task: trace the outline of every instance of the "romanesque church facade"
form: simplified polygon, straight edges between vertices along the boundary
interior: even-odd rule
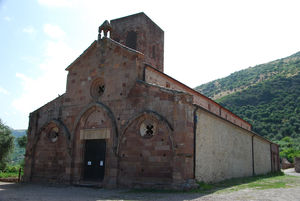
[[[122,187],[172,187],[177,188],[190,187],[197,180],[207,182],[217,182],[228,178],[250,176],[256,174],[262,174],[279,170],[278,146],[251,131],[251,125],[222,106],[164,73],[164,32],[148,17],[143,12],[133,15],[105,22],[99,27],[99,37],[71,64],[66,68],[68,72],[66,89],[65,93],[30,114],[25,162],[24,181],[39,181],[78,184],[90,181],[109,188]]]

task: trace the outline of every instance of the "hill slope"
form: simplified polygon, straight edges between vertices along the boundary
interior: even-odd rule
[[[295,138],[300,136],[300,73],[295,76],[291,77],[277,76],[277,77],[250,87],[245,90],[224,97],[218,100],[219,103],[240,116],[253,125],[253,130],[270,139],[274,139],[279,140],[283,137],[288,136]]]
[[[18,130],[10,130],[12,131],[12,135],[16,138],[20,137],[24,135],[26,135],[26,130],[25,129],[22,129]]]
[[[286,136],[290,136],[293,138],[300,138],[300,56],[300,52],[285,58],[252,67],[233,73],[227,77],[207,83],[196,88],[200,92],[214,99],[219,103],[246,120],[252,124],[254,131],[271,140],[279,140]]]
[[[254,67],[250,67],[241,71],[235,72],[228,76],[224,78],[218,79],[205,84],[199,86],[194,89],[213,99],[218,99],[224,96],[235,93],[235,92],[242,91],[246,89],[250,86],[254,86],[255,85],[273,78],[277,76],[290,77],[295,75],[300,72],[300,52],[285,58],[274,61],[264,64],[258,65]]]

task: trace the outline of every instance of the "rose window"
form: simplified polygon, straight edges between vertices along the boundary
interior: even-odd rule
[[[52,143],[53,141],[53,143],[57,141],[58,137],[59,129],[57,127],[53,127],[55,128],[52,128],[48,134],[47,135],[47,136]]]
[[[99,79],[94,80],[91,86],[90,92],[92,97],[96,100],[98,100],[100,96],[101,97],[105,91],[105,85],[103,80],[99,78]]]
[[[154,122],[150,120],[146,120],[142,122],[140,126],[140,134],[141,136],[146,138],[150,138],[155,135],[156,127],[156,122]]]

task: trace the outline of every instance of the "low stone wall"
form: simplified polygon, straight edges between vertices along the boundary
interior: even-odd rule
[[[295,171],[299,173],[300,173],[300,157],[295,157],[294,160]]]

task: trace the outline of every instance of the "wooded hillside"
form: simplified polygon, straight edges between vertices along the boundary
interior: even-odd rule
[[[254,131],[263,136],[282,145],[282,147],[293,148],[293,150],[300,154],[300,66],[300,52],[285,58],[252,67],[233,73],[227,77],[213,81],[197,87],[197,90],[219,103],[247,121],[252,124]]]

